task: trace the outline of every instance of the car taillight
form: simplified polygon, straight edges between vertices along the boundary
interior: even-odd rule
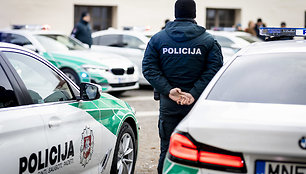
[[[169,151],[170,154],[178,158],[179,158],[192,161],[197,161],[198,159],[198,151],[196,146],[186,137],[180,134],[175,133],[177,134],[172,135],[170,140]]]
[[[228,155],[221,154],[208,152],[202,151],[200,151],[199,160],[200,162],[205,163],[213,164],[218,165],[234,167],[240,168],[244,166],[243,159],[242,161],[241,157]]]
[[[171,159],[177,162],[184,163],[195,166],[217,170],[227,171],[241,173],[246,173],[246,168],[242,154],[228,151],[210,146],[197,143],[187,134],[187,135],[179,133],[175,133],[171,136],[169,148],[169,152]]]

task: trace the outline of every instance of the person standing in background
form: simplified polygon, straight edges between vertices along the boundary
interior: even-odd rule
[[[168,19],[166,19],[164,23],[166,24],[162,27],[162,30],[165,29],[166,25],[170,20]]]
[[[265,36],[261,36],[260,33],[260,29],[261,27],[265,27],[267,26],[263,23],[261,18],[259,18],[258,17],[257,22],[254,28],[256,33],[256,36],[261,39],[264,40],[265,40]]]
[[[253,21],[249,21],[248,26],[249,27],[245,29],[245,32],[249,33],[254,36],[257,36],[255,29],[255,23]]]
[[[161,174],[165,157],[169,146],[170,137],[175,128],[179,123],[189,112],[208,84],[223,64],[223,58],[220,46],[213,36],[206,32],[205,28],[198,25],[195,20],[196,14],[196,5],[194,0],[177,0],[175,4],[175,21],[167,23],[165,29],[154,35],[150,40],[146,49],[142,64],[144,76],[148,81],[160,94],[160,112],[158,125],[159,129],[160,143],[160,157],[158,167],[158,173]]]
[[[77,39],[83,43],[87,44],[89,47],[90,48],[92,44],[92,38],[91,34],[92,34],[91,28],[89,23],[91,19],[90,14],[87,12],[83,12],[81,15],[80,21],[77,24],[73,29],[71,35],[73,37]]]

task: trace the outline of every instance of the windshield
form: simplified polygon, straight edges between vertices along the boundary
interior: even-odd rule
[[[81,44],[67,36],[63,35],[59,35],[53,34],[55,35],[37,35],[35,36],[37,39],[43,46],[46,50],[51,51],[59,51],[76,50],[85,50],[86,48]]]
[[[293,104],[306,104],[306,55],[303,53],[281,53],[275,54],[249,55],[238,57],[223,74],[212,89],[207,99],[223,101],[243,102],[262,103]]]

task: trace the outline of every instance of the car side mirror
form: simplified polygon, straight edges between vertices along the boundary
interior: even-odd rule
[[[89,101],[99,99],[101,95],[100,92],[102,92],[102,90],[101,86],[96,84],[90,83],[81,83],[80,86],[80,100],[85,100]]]

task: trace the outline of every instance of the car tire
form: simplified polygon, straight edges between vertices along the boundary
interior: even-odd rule
[[[120,132],[119,132],[116,144],[111,168],[111,174],[133,174],[134,172],[136,160],[137,150],[136,140],[134,131],[128,123],[124,122],[121,127]]]
[[[63,68],[65,69],[61,69],[66,75],[67,76],[78,85],[80,85],[80,79],[76,72],[74,70],[67,68]]]

